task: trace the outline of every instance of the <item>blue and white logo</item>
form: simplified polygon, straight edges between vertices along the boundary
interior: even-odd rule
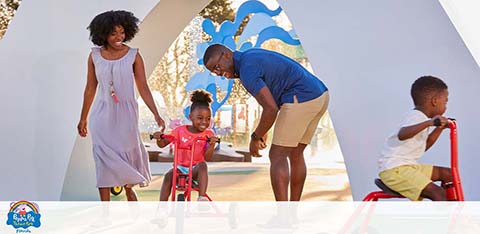
[[[41,215],[39,213],[39,209],[37,204],[27,201],[24,200],[20,201],[11,203],[7,221],[7,225],[12,225],[16,229],[16,233],[32,233],[29,229],[31,227],[35,227],[37,228],[41,226],[40,219]]]

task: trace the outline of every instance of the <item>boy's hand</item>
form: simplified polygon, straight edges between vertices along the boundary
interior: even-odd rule
[[[446,128],[448,125],[448,118],[445,117],[440,115],[437,115],[431,119],[432,126],[436,126],[442,129]]]

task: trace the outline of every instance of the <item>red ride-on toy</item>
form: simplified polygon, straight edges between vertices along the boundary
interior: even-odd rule
[[[457,125],[455,119],[449,119],[448,124],[448,128],[450,128],[451,162],[452,183],[447,186],[446,191],[447,199],[451,201],[464,201],[464,194],[462,189],[458,167],[458,158],[457,135]],[[349,233],[348,231],[367,204],[366,201],[378,201],[379,199],[404,198],[402,195],[390,189],[378,178],[375,178],[375,184],[382,190],[369,193],[362,201],[363,201],[356,209],[343,228],[337,233],[342,234]],[[375,208],[375,203],[372,203],[369,207],[365,218],[361,226],[355,233],[373,233],[373,231],[369,231],[369,227],[368,225]],[[434,126],[440,126],[441,124],[439,119],[435,119]],[[452,215],[452,220],[456,220],[458,214]],[[449,227],[450,230],[453,227]],[[450,223],[455,223],[455,221]]]
[[[195,149],[196,144],[192,144],[192,146],[186,147],[180,147],[179,140],[174,137],[176,136],[166,134],[162,134],[161,137],[163,139],[168,139],[174,146],[173,174],[172,181],[171,200],[175,201],[177,197],[177,201],[191,201],[191,192],[199,190],[195,180],[193,180],[192,176],[193,160]],[[191,155],[189,169],[189,173],[187,174],[181,173],[178,169],[178,160],[179,162],[178,153],[178,152],[182,150],[191,150]],[[211,140],[206,137],[196,137],[193,142],[203,141],[208,142]],[[205,194],[209,201],[213,200],[207,195],[209,194]],[[183,192],[176,195],[177,190]],[[151,140],[154,138],[153,135],[149,135]],[[216,142],[220,143],[220,139]]]
[[[447,185],[446,191],[447,199],[451,201],[464,201],[464,195],[461,183],[458,166],[458,157],[457,134],[457,124],[455,119],[449,119],[448,124],[448,128],[450,128],[450,134],[451,156],[451,164],[452,184]],[[375,184],[382,190],[369,193],[362,201],[378,201],[378,199],[400,198],[404,198],[403,196],[396,192],[390,189],[378,178],[375,178]],[[439,127],[441,123],[439,119],[435,119],[434,125]]]
[[[213,217],[223,217],[228,218],[228,222],[231,228],[236,228],[238,224],[237,217],[237,208],[236,204],[231,204],[229,208],[229,212],[225,213],[221,211],[207,194],[204,195],[209,199],[208,206],[213,208],[213,212],[204,213],[206,210],[198,214],[192,213],[190,209],[190,203],[184,203],[184,201],[191,201],[191,192],[199,190],[195,182],[192,177],[193,158],[195,150],[195,143],[190,147],[180,147],[180,140],[175,138],[173,135],[162,134],[161,139],[168,139],[174,146],[173,174],[172,179],[171,200],[183,201],[178,203],[175,203],[175,212],[167,214],[176,218],[176,233],[183,233],[185,217],[193,218],[194,217],[204,218]],[[191,150],[190,158],[189,173],[187,174],[182,173],[178,170],[179,160],[179,150]],[[204,141],[208,142],[211,140],[206,137],[196,137],[193,142]],[[153,135],[149,135],[151,140],[154,138]],[[180,191],[178,195],[175,192]],[[220,143],[220,139],[216,142]],[[199,205],[199,209],[202,210],[202,209]],[[201,205],[207,205],[206,203]]]

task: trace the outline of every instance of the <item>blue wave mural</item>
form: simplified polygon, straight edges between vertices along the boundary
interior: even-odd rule
[[[276,25],[272,17],[277,16],[284,10],[280,7],[274,10],[269,10],[262,2],[255,0],[245,2],[239,6],[237,13],[233,22],[229,20],[222,22],[217,32],[213,22],[209,19],[204,19],[202,23],[202,30],[211,37],[210,41],[204,42],[197,45],[197,52],[198,64],[203,65],[203,54],[210,44],[223,44],[233,50],[237,50],[244,51],[251,48],[258,48],[266,41],[273,39],[278,39],[285,43],[292,45],[299,45],[300,41],[296,39],[296,35],[293,30],[288,32]],[[211,93],[213,98],[212,109],[214,117],[219,108],[227,101],[231,94],[233,87],[234,81],[221,77],[211,75],[209,71],[205,69],[205,71],[199,72],[193,75],[186,85],[186,91],[190,92],[196,89],[204,89]],[[252,15],[239,38],[237,43],[234,37],[245,17]],[[225,97],[218,101],[217,88],[226,93]],[[187,120],[190,111],[189,106],[184,109],[184,115]],[[258,37],[254,45],[248,41],[251,37]]]

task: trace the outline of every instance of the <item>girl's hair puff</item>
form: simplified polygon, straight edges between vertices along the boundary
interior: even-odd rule
[[[212,96],[210,93],[202,89],[198,89],[194,91],[193,91],[190,99],[192,103],[191,106],[190,110],[191,112],[198,107],[203,107],[210,108],[210,103],[213,101]]]

